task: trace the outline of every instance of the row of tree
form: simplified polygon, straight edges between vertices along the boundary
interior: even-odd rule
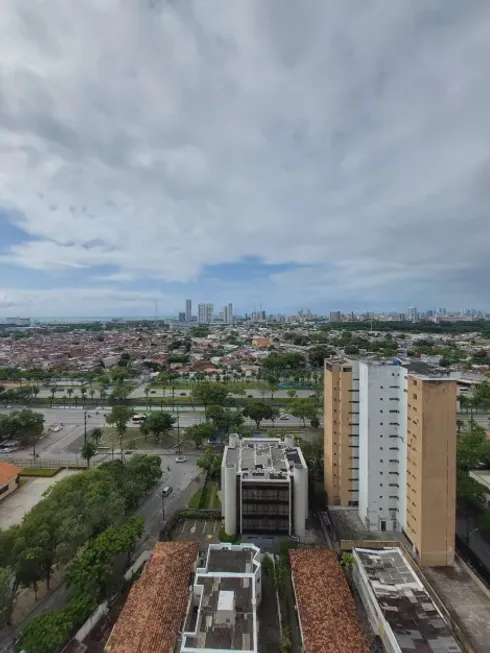
[[[11,439],[17,441],[24,447],[33,447],[35,457],[35,447],[42,435],[44,430],[44,417],[41,413],[35,412],[29,409],[21,409],[23,410],[14,411],[10,413],[4,413],[0,414],[0,442]]]
[[[488,499],[489,491],[470,476],[471,470],[490,467],[490,443],[484,428],[472,420],[459,426],[459,435],[457,443],[457,494],[458,506],[465,517],[477,519],[482,530],[490,531],[490,518],[488,510]]]
[[[22,632],[21,644],[26,653],[50,653],[59,649],[90,616],[101,602],[108,599],[122,588],[122,579],[120,558],[125,554],[129,557],[143,531],[143,522],[141,518],[132,517],[118,528],[109,527],[91,541],[85,549],[74,558],[65,571],[64,579],[69,590],[68,600],[63,607],[51,611],[31,621]]]
[[[39,583],[46,581],[48,586],[54,570],[65,566],[87,542],[91,541],[107,528],[121,526],[161,476],[161,461],[158,456],[136,455],[126,464],[119,461],[107,462],[92,470],[68,477],[51,487],[44,499],[31,509],[20,524],[0,532],[0,565],[13,579],[11,590],[13,598],[18,587],[31,587],[36,593]],[[4,621],[8,621],[9,613],[4,613]],[[1,603],[8,604],[8,598],[4,597]]]

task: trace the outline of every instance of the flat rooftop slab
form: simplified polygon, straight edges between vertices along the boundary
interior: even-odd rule
[[[486,591],[480,587],[457,557],[454,567],[423,568],[423,573],[439,596],[450,615],[458,625],[476,653],[489,653],[490,649],[490,591]]]

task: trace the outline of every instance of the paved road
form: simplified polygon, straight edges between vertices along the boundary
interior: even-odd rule
[[[43,460],[61,460],[82,463],[77,453],[81,446],[84,435],[84,410],[80,408],[58,408],[38,410],[45,416],[46,427],[63,425],[63,429],[58,432],[52,431],[39,442],[36,448],[40,465]],[[184,428],[204,421],[203,411],[183,412],[173,412],[178,415],[180,427]],[[92,428],[105,425],[105,415],[111,409],[105,408],[97,412],[92,410],[87,413],[87,430],[89,434]],[[285,427],[297,427],[302,425],[301,420],[290,416],[288,420],[276,420],[274,425]],[[13,456],[18,458],[32,456],[32,449],[28,450],[15,452]],[[273,426],[272,421],[262,421],[260,430],[265,431]],[[108,458],[108,453],[98,454],[94,459],[95,463]],[[0,454],[0,459],[8,459],[10,455]],[[247,420],[246,424],[254,426],[252,420]],[[0,412],[9,412],[8,409],[2,409]],[[129,426],[137,431],[138,427]],[[136,408],[144,410],[144,406]],[[78,445],[74,450],[74,443]],[[162,453],[158,449],[156,453]]]

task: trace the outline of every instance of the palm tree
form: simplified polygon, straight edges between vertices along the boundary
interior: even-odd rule
[[[40,389],[38,385],[33,385],[31,391],[32,389],[32,394],[33,394],[36,399],[39,393]]]
[[[84,403],[85,403],[86,395],[87,391],[85,387],[82,387],[80,392]]]
[[[66,394],[67,394],[70,400],[71,400],[71,399],[74,391],[71,387],[66,390]]]
[[[88,439],[83,445],[80,451],[81,457],[87,461],[87,469],[90,465],[90,460],[95,456],[97,452],[97,448],[94,442]]]
[[[102,438],[103,432],[101,428],[99,427],[95,427],[97,428],[94,428],[91,434],[92,439],[95,441],[96,445],[98,445],[101,438]]]
[[[89,392],[91,399],[92,400],[93,400],[95,395],[95,392],[94,388],[91,387],[89,391]]]
[[[150,391],[150,387],[148,386],[146,386],[144,390],[144,393],[146,397],[147,406],[148,408],[148,402]]]
[[[55,387],[51,387],[50,389],[51,397],[51,406],[52,408],[53,404],[56,392],[56,388]]]

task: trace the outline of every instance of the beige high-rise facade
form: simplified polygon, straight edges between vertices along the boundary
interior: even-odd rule
[[[457,396],[456,381],[442,380],[408,375],[407,409],[407,500],[405,533],[416,548],[421,564],[430,566],[451,565],[454,560],[455,529],[456,481],[456,414]]]
[[[325,488],[329,505],[357,506],[360,518],[368,529],[374,531],[403,531],[412,544],[414,554],[421,564],[433,566],[451,565],[454,559],[456,452],[456,409],[457,399],[456,380],[443,372],[426,366],[402,365],[397,361],[339,359],[325,361],[324,412],[325,447],[324,456]]]

